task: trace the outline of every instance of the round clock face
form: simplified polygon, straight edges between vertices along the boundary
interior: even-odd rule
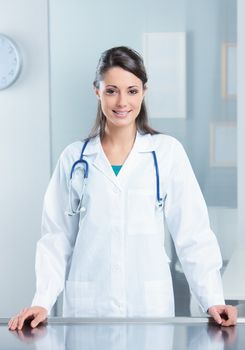
[[[0,90],[4,89],[8,87],[14,83],[18,76],[20,72],[21,66],[21,61],[19,52],[16,46],[13,41],[4,35],[0,33]]]

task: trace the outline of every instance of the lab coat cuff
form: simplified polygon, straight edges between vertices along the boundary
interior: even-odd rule
[[[218,296],[212,296],[211,298],[201,302],[200,305],[201,308],[204,313],[208,313],[208,309],[213,306],[218,305],[225,305],[225,301],[223,297],[223,296],[219,295],[221,296],[216,295]]]
[[[55,302],[55,300],[53,301],[49,299],[51,298],[46,296],[48,295],[42,295],[38,293],[36,293],[32,301],[31,306],[39,306],[44,308],[47,309],[48,313],[48,315],[50,315],[52,308]]]

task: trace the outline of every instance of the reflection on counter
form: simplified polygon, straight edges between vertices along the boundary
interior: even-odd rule
[[[22,349],[24,348],[42,350],[70,350],[99,350],[153,350],[182,350],[186,349],[191,350],[223,350],[228,346],[229,349],[243,349],[245,340],[244,333],[245,325],[240,324],[234,327],[225,328],[213,324],[201,323],[187,323],[183,322],[177,323],[139,323],[105,323],[103,324],[98,322],[77,324],[75,323],[51,324],[40,326],[35,329],[25,326],[23,330],[11,332],[7,330],[6,325],[0,327],[0,336],[1,342],[0,349]]]

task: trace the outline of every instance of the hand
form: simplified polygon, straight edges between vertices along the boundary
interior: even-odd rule
[[[208,310],[209,315],[220,325],[225,326],[232,326],[236,324],[237,322],[237,311],[236,307],[229,305],[215,305],[211,307]]]
[[[14,330],[18,329],[18,330],[22,329],[23,326],[25,321],[30,321],[30,326],[33,328],[37,327],[40,323],[46,320],[48,312],[45,308],[37,306],[32,306],[34,307],[25,308],[18,314],[10,319],[8,323],[8,326],[9,330]]]

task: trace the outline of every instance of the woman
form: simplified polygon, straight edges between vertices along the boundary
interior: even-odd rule
[[[203,310],[208,312],[217,323],[228,326],[236,323],[236,308],[225,304],[219,271],[222,261],[215,236],[210,229],[206,205],[184,150],[180,143],[172,137],[158,133],[148,126],[147,117],[144,101],[147,79],[142,59],[136,52],[126,47],[117,47],[106,51],[102,55],[99,62],[94,83],[95,92],[98,99],[98,111],[95,125],[89,138],[84,142],[76,142],[68,146],[63,152],[56,167],[45,196],[42,226],[42,237],[37,245],[36,264],[37,287],[32,306],[23,310],[9,321],[9,329],[21,329],[26,318],[33,318],[30,326],[35,327],[46,318],[61,291],[64,289],[63,316],[102,317],[169,317],[174,315],[174,302],[169,261],[164,249],[164,219],[174,240],[177,252],[192,291]]]

